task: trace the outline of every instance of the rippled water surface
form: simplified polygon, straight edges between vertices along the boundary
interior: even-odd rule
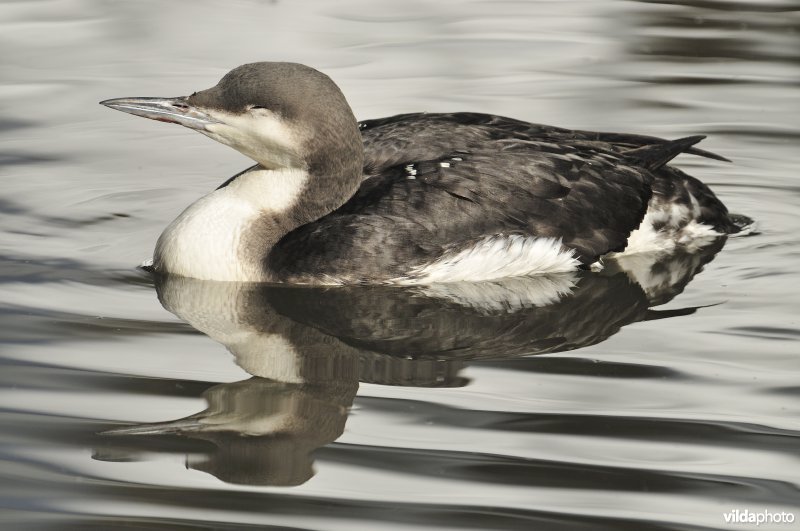
[[[796,1],[548,1],[328,2],[0,1],[0,449],[0,529],[72,529],[726,529],[754,527],[724,523],[730,510],[788,512],[800,519],[800,327],[798,212],[800,205],[800,14]],[[646,273],[610,268],[599,274],[524,279],[458,289],[398,290],[375,288],[317,290],[155,280],[134,267],[149,256],[159,232],[185,205],[249,164],[241,155],[189,131],[112,112],[96,103],[111,97],[184,95],[213,85],[230,67],[256,60],[292,60],[314,65],[338,81],[360,119],[413,111],[474,110],[575,128],[634,132],[669,137],[708,134],[704,147],[731,159],[732,164],[682,155],[676,164],[710,184],[732,210],[757,219],[758,234],[727,240],[701,253],[630,266]],[[763,529],[797,529],[797,522],[759,526]]]

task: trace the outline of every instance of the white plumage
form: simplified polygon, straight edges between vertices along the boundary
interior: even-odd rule
[[[393,280],[398,284],[427,284],[437,282],[482,281],[511,277],[551,273],[562,273],[576,270],[581,263],[574,255],[574,251],[563,246],[560,239],[552,238],[539,238],[513,234],[511,235],[495,235],[479,240],[472,246],[448,252],[432,262],[412,269],[407,276]]]

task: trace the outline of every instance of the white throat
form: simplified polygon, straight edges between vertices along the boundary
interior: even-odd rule
[[[233,148],[257,162],[264,168],[273,169],[299,168],[305,166],[300,151],[300,135],[282,119],[268,110],[259,108],[237,114],[211,109],[203,110],[220,123],[205,125],[201,133],[221,143]]]
[[[257,166],[235,178],[231,183],[208,194],[186,208],[162,233],[157,243],[154,255],[154,266],[157,271],[206,280],[233,281],[270,281],[261,261],[274,243],[283,235],[279,220],[297,201],[308,179],[308,172],[298,169],[269,170]]]

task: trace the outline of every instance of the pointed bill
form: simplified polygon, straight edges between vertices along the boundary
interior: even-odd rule
[[[175,123],[191,129],[206,130],[206,126],[221,123],[206,113],[187,103],[185,97],[171,98],[142,97],[138,98],[121,98],[105,100],[99,103],[110,108],[146,118],[169,123]]]

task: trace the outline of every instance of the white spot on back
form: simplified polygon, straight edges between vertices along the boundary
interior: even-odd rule
[[[493,235],[480,240],[473,245],[466,248],[446,252],[440,257],[431,263],[415,268],[404,277],[391,280],[395,284],[426,284],[438,282],[477,281],[493,280],[510,277],[574,271],[580,264],[573,251],[562,246],[560,239],[515,235]]]

